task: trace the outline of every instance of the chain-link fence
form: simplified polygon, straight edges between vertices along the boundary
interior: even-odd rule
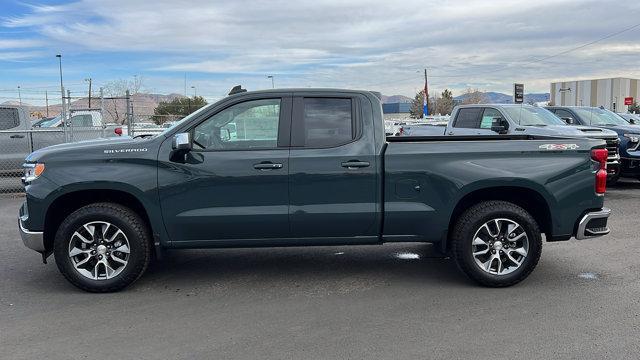
[[[99,96],[72,96],[71,92],[66,91],[61,104],[49,105],[49,99],[45,91],[44,106],[22,104],[22,97],[9,105],[0,105],[0,193],[17,192],[24,190],[21,179],[23,170],[22,165],[26,156],[34,151],[51,145],[97,139],[124,136],[135,138],[143,138],[157,135],[183,118],[184,114],[200,107],[195,96],[191,99],[185,97],[182,104],[166,104],[168,96],[148,94],[130,94],[128,90],[123,90],[112,96],[106,96],[101,87]],[[159,113],[155,111],[159,104],[163,104],[163,111]],[[32,101],[37,100],[33,92],[28,99]],[[170,115],[175,112],[183,115]]]
[[[102,107],[93,107],[71,106],[72,98],[69,93],[65,100],[65,107],[58,116],[50,117],[33,118],[26,106],[14,105],[6,105],[0,106],[0,193],[17,192],[23,189],[21,178],[23,172],[22,165],[27,155],[36,150],[49,146],[58,144],[103,138],[115,137],[127,135],[122,124],[108,122],[108,116],[104,116],[104,111]],[[126,111],[123,118],[135,121],[130,112]],[[126,97],[118,100],[127,102]],[[134,128],[136,123],[131,122]],[[100,106],[104,101],[99,101]]]

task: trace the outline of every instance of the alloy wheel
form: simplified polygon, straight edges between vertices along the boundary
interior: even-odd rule
[[[525,229],[519,224],[511,219],[501,218],[496,218],[488,221],[480,226],[473,237],[472,244],[472,250],[474,259],[477,266],[485,272],[495,275],[506,275],[520,268],[527,256],[529,249],[529,240]]]

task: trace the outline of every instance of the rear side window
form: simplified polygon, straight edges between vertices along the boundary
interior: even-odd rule
[[[459,128],[479,128],[479,120],[480,114],[483,109],[481,108],[463,108],[458,111],[455,121],[454,127]]]
[[[345,144],[351,142],[355,137],[354,121],[352,107],[352,100],[348,98],[304,98],[302,102],[303,109],[302,114],[302,119],[296,119],[292,125],[292,146],[318,147],[333,147]]]
[[[19,126],[19,117],[18,110],[14,108],[0,108],[0,130],[6,130],[15,128]]]

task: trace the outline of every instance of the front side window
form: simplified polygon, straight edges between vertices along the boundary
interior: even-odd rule
[[[352,100],[347,98],[303,98],[303,113],[301,121],[294,121],[292,132],[293,136],[292,141],[294,146],[319,147],[333,147],[342,145],[351,142],[355,137],[355,132],[352,111]]]
[[[193,141],[195,148],[211,150],[244,150],[277,148],[277,142],[280,113],[280,99],[259,99],[236,104],[219,112],[198,125],[194,128]]]
[[[482,117],[480,124],[480,128],[483,129],[491,129],[494,122],[494,118],[502,118],[502,117],[501,113],[497,110],[492,108],[485,108]]]
[[[92,122],[92,118],[91,115],[90,115],[84,114],[86,115],[76,115],[71,117],[69,121],[70,125],[76,127],[89,127],[93,126]]]
[[[479,116],[483,109],[481,108],[463,108],[458,111],[454,125],[454,127],[459,128],[478,128],[479,124],[478,123]]]
[[[573,118],[573,116],[569,111],[562,109],[556,109],[555,112],[556,115],[562,119],[563,118]]]

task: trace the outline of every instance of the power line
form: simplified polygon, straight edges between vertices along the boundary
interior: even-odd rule
[[[520,61],[501,66],[500,68],[484,71],[464,74],[446,75],[429,75],[433,78],[447,78],[470,77],[492,73],[495,73],[507,69],[512,64],[518,64],[521,66],[525,66],[541,62],[563,55],[585,48],[592,45],[640,27],[640,23],[637,24],[609,34],[597,39],[566,50],[561,51],[541,58],[528,61]],[[366,87],[384,85],[391,83],[400,83],[411,80],[416,80],[416,76],[412,76],[412,77],[404,79],[388,81],[373,84],[365,85]],[[433,67],[429,68],[433,70]]]

